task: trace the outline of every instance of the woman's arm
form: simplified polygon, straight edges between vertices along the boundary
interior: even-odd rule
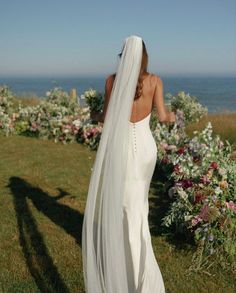
[[[111,93],[114,80],[114,76],[112,75],[110,75],[106,80],[105,86],[104,103],[102,112],[97,114],[94,120],[98,121],[99,122],[104,123],[105,117],[109,102],[110,96]]]
[[[175,113],[167,110],[165,104],[164,105],[163,87],[163,83],[160,77],[158,76],[156,76],[156,84],[154,94],[154,104],[157,110],[157,112],[158,120],[161,122],[165,122],[169,123],[177,121],[176,120]]]

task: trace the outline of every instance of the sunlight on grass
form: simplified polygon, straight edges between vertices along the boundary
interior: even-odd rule
[[[193,135],[193,131],[196,130],[200,131],[205,128],[206,124],[209,120],[212,124],[213,130],[213,136],[217,134],[220,135],[221,138],[224,142],[224,140],[228,140],[232,146],[232,154],[231,158],[235,160],[236,160],[236,112],[223,111],[216,114],[209,114],[205,117],[201,119],[198,123],[194,123],[188,126],[186,129],[187,134],[191,137]]]
[[[236,144],[236,113],[224,112],[219,112],[221,113],[213,114],[209,114],[205,117],[203,118],[197,123],[192,124],[188,126],[186,130],[188,134],[191,134],[193,130],[201,130],[205,127],[206,123],[210,121],[212,123],[214,134],[219,134],[222,139],[224,140],[226,139],[230,141],[228,142]]]

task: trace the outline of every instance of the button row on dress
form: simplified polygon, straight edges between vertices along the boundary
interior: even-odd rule
[[[135,153],[137,151],[136,146],[136,137],[135,128],[135,124],[134,122],[133,127],[134,141]]]

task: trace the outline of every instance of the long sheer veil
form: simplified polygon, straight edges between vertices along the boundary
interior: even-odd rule
[[[83,270],[85,285],[85,289],[87,293],[128,293],[128,287],[127,280],[123,234],[123,213],[122,204],[128,153],[129,123],[132,109],[132,105],[140,72],[142,56],[142,41],[141,37],[131,35],[124,40],[122,55],[119,61],[108,106],[101,136],[90,180],[82,230],[82,246]]]

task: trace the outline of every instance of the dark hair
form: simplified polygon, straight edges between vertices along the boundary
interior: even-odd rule
[[[148,73],[147,69],[148,65],[148,56],[146,48],[146,46],[143,40],[142,41],[142,49],[143,47],[142,54],[142,58],[140,71],[137,85],[135,95],[134,100],[138,99],[142,94],[143,81],[144,75]],[[122,47],[122,52],[117,55],[120,57],[122,56],[123,49]],[[114,78],[116,74],[113,74]]]

